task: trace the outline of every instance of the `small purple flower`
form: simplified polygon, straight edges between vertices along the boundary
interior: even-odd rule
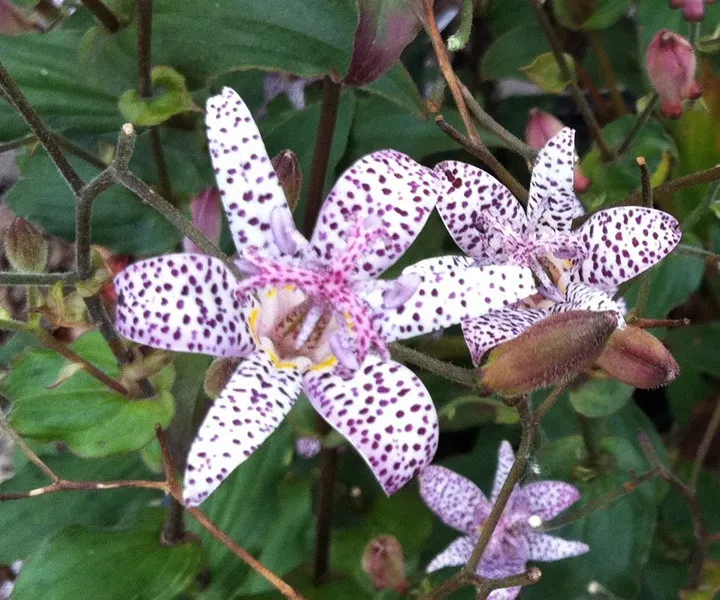
[[[527,212],[505,187],[491,175],[473,166],[458,162],[442,162],[435,168],[446,180],[437,208],[457,244],[480,265],[512,264],[530,267],[540,283],[541,296],[509,308],[463,322],[463,330],[474,360],[477,364],[487,350],[498,344],[518,336],[531,325],[551,313],[569,310],[616,310],[623,327],[622,310],[612,298],[621,284],[655,265],[677,245],[681,236],[678,222],[670,215],[658,210],[635,206],[606,209],[593,214],[576,230],[571,229],[573,219],[585,213],[573,190],[574,162],[574,130],[565,127],[539,151],[532,174]]]
[[[543,522],[553,518],[580,499],[579,491],[570,484],[558,481],[539,481],[522,486],[516,485],[479,564],[477,572],[482,578],[495,579],[525,573],[528,561],[552,561],[580,555],[589,551],[589,547],[582,542],[565,540],[536,530]],[[427,571],[432,572],[442,568],[463,565],[468,561],[486,520],[514,462],[514,456],[510,443],[503,441],[499,450],[498,464],[490,501],[474,483],[444,467],[430,466],[423,469],[419,476],[421,494],[426,504],[447,525],[465,534],[454,541],[427,565]],[[488,600],[512,600],[519,594],[520,587],[492,591]]]
[[[236,263],[248,276],[240,281],[218,258],[194,254],[174,254],[135,263],[114,280],[119,293],[116,325],[122,334],[136,342],[165,349],[243,358],[224,391],[217,397],[191,448],[185,479],[185,502],[197,506],[275,430],[303,391],[315,409],[361,453],[386,493],[394,493],[431,460],[437,447],[438,419],[427,390],[411,370],[389,359],[388,342],[431,332],[505,306],[535,291],[529,271],[519,266],[468,268],[462,259],[439,258],[421,262],[395,280],[377,278],[409,248],[436,204],[437,175],[401,153],[389,150],[376,152],[355,163],[341,176],[322,207],[314,233],[308,241],[295,228],[292,216],[255,124],[243,100],[229,88],[207,102],[207,121],[210,152],[230,229],[240,255]]]
[[[305,88],[319,79],[318,77],[300,77],[292,74],[281,72],[273,72],[266,75],[263,84],[263,103],[256,115],[257,119],[264,119],[266,115],[270,103],[278,96],[285,94],[292,108],[296,110],[302,110],[306,107],[305,96]]]

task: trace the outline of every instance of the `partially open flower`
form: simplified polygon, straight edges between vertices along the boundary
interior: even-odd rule
[[[679,9],[682,11],[684,19],[689,22],[698,22],[703,20],[705,16],[705,5],[714,3],[716,0],[669,0],[670,7],[674,9]]]
[[[681,36],[669,30],[661,30],[655,35],[648,48],[646,60],[648,74],[651,82],[661,99],[661,115],[670,118],[679,118],[682,113],[684,101],[696,99],[703,93],[699,82],[695,80],[695,74],[697,63],[694,50],[690,42]]]

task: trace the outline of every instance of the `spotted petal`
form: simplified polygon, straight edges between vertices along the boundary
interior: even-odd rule
[[[586,553],[590,550],[588,545],[579,541],[567,540],[551,535],[533,532],[528,532],[527,537],[529,548],[529,556],[530,560],[546,561],[553,561],[576,556]]]
[[[491,501],[494,502],[498,496],[501,489],[515,460],[514,452],[510,443],[506,441],[503,441],[500,446],[498,454],[498,463],[493,485],[491,497]]]
[[[522,487],[517,493],[517,503],[526,505],[528,510],[534,515],[539,516],[543,521],[552,519],[580,499],[579,490],[571,484],[559,481],[538,481]]]
[[[428,466],[421,471],[419,477],[420,493],[427,506],[440,517],[445,524],[467,534],[474,534],[475,512],[479,505],[490,506],[484,494],[473,482],[446,468],[439,466]]]
[[[624,323],[622,316],[623,312],[622,307],[612,299],[610,295],[604,291],[595,288],[581,283],[570,283],[567,288],[565,302],[559,303],[552,307],[551,312],[555,313],[573,310],[601,311],[613,311],[617,313],[620,322]]]
[[[471,318],[504,308],[521,298],[531,295],[537,291],[531,273],[527,268],[511,265],[476,267],[452,267],[453,257],[441,257],[437,259],[428,259],[404,270],[402,274],[419,273],[423,279],[413,296],[401,306],[384,310],[378,320],[383,336],[388,341],[407,338],[443,329],[459,323],[464,319]]]
[[[527,329],[535,323],[547,317],[551,312],[547,309],[505,309],[492,312],[482,316],[462,321],[463,334],[471,354],[472,359],[475,365],[479,364],[486,352],[498,345],[519,336]]]
[[[476,258],[483,264],[499,264],[507,261],[505,238],[505,232],[525,233],[527,221],[523,208],[507,188],[488,173],[474,166],[454,161],[447,161],[439,164],[434,168],[440,175],[442,190],[438,204],[438,210],[447,228],[460,248],[468,254]],[[490,221],[484,216],[492,216]]]
[[[446,567],[453,567],[465,564],[470,557],[474,546],[473,538],[467,537],[460,537],[455,540],[443,551],[434,558],[426,567],[426,571],[430,573]]]
[[[488,600],[513,600],[517,597],[521,590],[521,587],[516,587],[509,588],[503,588],[492,591],[488,597]]]
[[[197,254],[171,254],[142,261],[131,265],[117,275],[114,281],[118,296],[116,325],[122,335],[136,342],[161,349],[202,353],[226,357],[242,357],[253,351],[255,346],[248,328],[246,310],[241,306],[234,293],[238,283],[227,267],[218,258]]]
[[[533,168],[529,192],[528,216],[534,231],[561,232],[570,231],[573,219],[584,214],[584,210],[573,189],[575,156],[574,141],[574,129],[564,128],[546,143],[538,154]]]
[[[436,173],[403,154],[390,149],[372,153],[353,164],[339,179],[323,204],[311,242],[323,260],[332,261],[339,249],[345,246],[345,237],[351,225],[359,219],[377,220],[386,235],[387,246],[378,240],[369,254],[363,260],[359,268],[370,276],[377,276],[397,261],[412,243],[424,225],[437,201]]]
[[[653,266],[673,250],[680,240],[681,234],[677,220],[669,214],[653,209],[641,207],[617,207],[595,213],[579,228],[577,233],[588,250],[584,260],[574,266],[570,281],[581,282],[612,292],[622,283],[634,277]]]
[[[346,381],[332,371],[309,371],[304,377],[305,391],[315,409],[337,430],[350,441],[369,466],[386,494],[390,495],[402,487],[433,459],[438,444],[438,423],[435,409],[428,393],[421,381],[406,367],[391,361],[385,361],[370,354],[350,379]]]
[[[293,219],[257,127],[246,104],[236,92],[226,86],[221,94],[208,99],[206,120],[209,148],[217,182],[235,244],[238,251],[249,245],[269,249],[275,246],[271,230],[271,213],[276,209],[284,213],[285,221]]]
[[[268,355],[262,351],[258,351],[240,364],[220,396],[215,400],[200,429],[190,449],[184,484],[184,499],[187,504],[193,506],[200,504],[209,494],[213,492],[236,467],[246,460],[277,427],[293,405],[301,390],[301,378],[298,371],[291,369],[277,369]]]

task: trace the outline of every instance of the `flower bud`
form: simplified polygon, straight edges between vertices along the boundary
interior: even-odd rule
[[[204,392],[211,398],[216,398],[225,388],[240,362],[240,358],[218,358],[212,362],[206,373],[204,381]]]
[[[296,453],[304,458],[312,458],[319,454],[322,448],[322,444],[318,438],[310,436],[297,437],[296,444]]]
[[[694,78],[697,63],[693,47],[686,39],[668,30],[661,30],[654,37],[648,48],[646,59],[648,73],[651,83],[661,98],[661,115],[670,118],[679,118],[682,113],[682,104],[685,99],[696,99],[703,93],[700,85]]]
[[[592,365],[603,350],[605,343],[617,327],[617,315],[612,311],[599,312],[591,311],[567,311],[550,316],[532,326],[520,336],[496,347],[489,355],[488,362],[479,369],[479,379],[486,393],[497,393],[510,397],[528,393],[536,389],[567,380]]]
[[[294,211],[298,202],[302,188],[303,174],[296,155],[292,150],[285,150],[272,159],[272,165],[277,175],[280,184],[284,192],[291,211]]]
[[[632,326],[616,330],[611,336],[604,350],[598,359],[597,364],[605,370],[609,375],[622,382],[637,388],[646,389],[656,388],[668,384],[676,378],[680,370],[678,364],[664,345],[656,338],[645,330]]]
[[[552,114],[534,108],[529,111],[529,119],[526,128],[525,136],[527,144],[532,148],[538,151],[544,147],[548,141],[563,129],[566,126]],[[574,188],[576,192],[581,193],[587,191],[590,185],[591,181],[582,171],[579,165],[576,162],[574,170]]]
[[[199,230],[211,241],[217,244],[219,243],[221,226],[221,203],[219,189],[216,187],[210,187],[205,189],[193,199],[190,206],[192,223]],[[189,238],[183,238],[183,248],[185,252],[196,253],[204,253]]]
[[[380,535],[369,542],[365,547],[362,560],[362,568],[371,578],[376,590],[392,589],[401,594],[407,591],[409,584],[405,576],[405,561],[401,544],[393,535]]]
[[[671,9],[679,9],[682,11],[684,19],[689,22],[698,22],[703,20],[705,15],[705,4],[714,3],[715,0],[670,0],[669,3]]]
[[[6,256],[14,269],[20,272],[43,272],[47,266],[48,245],[42,233],[35,225],[20,217],[15,217],[12,222],[6,234],[5,243]]]

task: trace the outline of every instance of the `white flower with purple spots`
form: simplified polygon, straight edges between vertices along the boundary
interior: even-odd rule
[[[528,561],[552,561],[580,555],[590,550],[583,542],[567,540],[540,532],[536,529],[544,522],[554,518],[580,498],[579,491],[570,484],[558,481],[539,481],[522,486],[516,485],[477,568],[477,574],[486,579],[499,579],[526,572]],[[471,481],[444,467],[430,466],[423,469],[419,476],[421,494],[426,504],[447,525],[461,532],[463,536],[458,538],[428,564],[427,571],[432,572],[445,567],[462,566],[469,560],[485,521],[489,515],[514,461],[514,455],[510,444],[505,441],[500,446],[497,469],[490,499]],[[488,600],[512,600],[519,594],[520,587],[494,590]]]
[[[442,162],[435,169],[445,179],[437,208],[456,243],[480,265],[509,264],[528,266],[538,279],[542,295],[510,308],[463,322],[463,330],[476,365],[487,350],[498,344],[518,336],[532,324],[552,313],[570,310],[616,310],[623,326],[621,307],[612,299],[619,285],[655,265],[678,245],[681,235],[678,222],[670,215],[658,210],[636,206],[611,208],[594,213],[576,230],[571,229],[573,219],[585,213],[573,190],[574,152],[574,131],[566,127],[550,140],[539,153],[532,173],[527,214],[506,187],[489,174],[473,166],[458,162]]]
[[[361,453],[386,493],[394,493],[431,460],[437,447],[438,419],[427,390],[411,370],[389,359],[388,342],[437,330],[502,307],[536,291],[529,271],[519,266],[468,268],[464,260],[430,259],[392,281],[377,278],[409,248],[437,202],[437,174],[400,153],[388,150],[373,153],[357,162],[341,176],[322,207],[314,233],[308,241],[298,231],[257,129],[243,100],[228,88],[207,102],[208,142],[220,192],[239,257],[236,263],[248,276],[240,281],[218,258],[195,254],[175,254],[134,263],[114,280],[119,293],[117,325],[122,334],[137,342],[165,349],[243,358],[224,391],[217,397],[191,448],[185,479],[185,501],[190,505],[198,505],[275,430],[303,391],[317,411]]]

